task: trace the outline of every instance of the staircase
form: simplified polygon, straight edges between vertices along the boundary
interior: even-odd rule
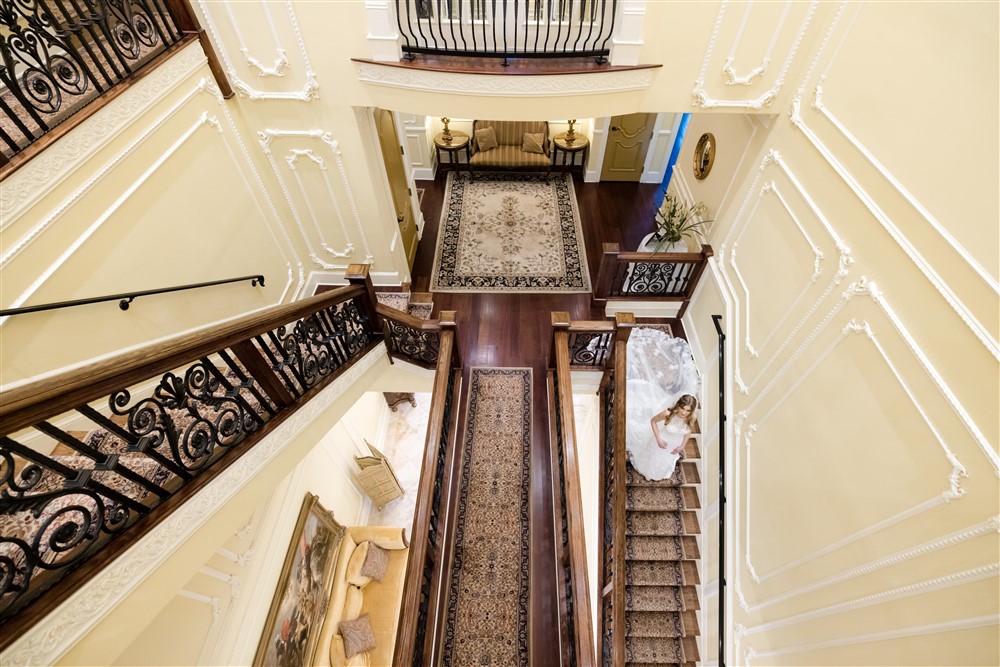
[[[626,545],[625,648],[626,664],[633,667],[651,667],[655,665],[694,665],[699,659],[697,640],[699,633],[697,612],[700,608],[696,586],[700,583],[697,562],[700,554],[696,535],[701,531],[695,510],[701,507],[696,486],[700,481],[697,465],[692,460],[700,457],[697,442],[693,437],[687,442],[684,455],[670,479],[649,481],[628,465],[626,469]]]
[[[390,292],[386,291],[376,292],[376,299],[381,304],[402,311],[420,319],[430,320],[433,310],[432,294],[424,292],[411,292],[404,284],[404,291],[396,292]]]

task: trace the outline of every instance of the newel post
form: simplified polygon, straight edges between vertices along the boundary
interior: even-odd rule
[[[365,314],[368,318],[372,332],[383,332],[383,324],[381,318],[378,314],[376,308],[377,301],[374,287],[370,278],[370,265],[366,264],[350,264],[346,271],[345,277],[351,285],[357,285],[363,287],[368,295],[363,301]]]
[[[553,330],[549,356],[548,369],[556,369],[558,349],[557,342],[562,337],[568,347],[568,332],[571,322],[570,313],[563,311],[551,311],[551,322]]]
[[[456,311],[441,311],[438,318],[442,336],[446,332],[450,333],[452,341],[452,352],[453,368],[462,368],[462,361],[457,340],[457,332]]]
[[[619,245],[615,243],[605,243],[603,246],[603,252],[596,280],[593,291],[593,301],[606,301],[610,294],[615,275],[618,258],[620,251]]]

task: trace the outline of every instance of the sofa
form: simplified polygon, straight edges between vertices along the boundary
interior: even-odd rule
[[[328,608],[315,656],[315,664],[321,667],[389,667],[392,663],[409,551],[405,529],[396,527],[368,526],[347,527],[340,546]],[[375,642],[375,648],[347,659],[344,640],[339,630],[339,622],[351,620],[368,613]],[[352,562],[352,556],[361,556],[366,542],[377,545],[388,552],[388,564],[382,581],[359,579],[356,564]]]
[[[512,169],[549,170],[551,166],[549,130],[547,121],[513,121],[473,120],[470,167],[477,169]],[[541,135],[541,144],[533,146],[525,141],[525,134]],[[489,145],[488,133],[491,128],[497,144],[494,148]]]

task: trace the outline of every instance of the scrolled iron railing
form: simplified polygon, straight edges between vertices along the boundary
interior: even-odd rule
[[[181,41],[185,33],[164,0],[0,0],[0,151],[9,159],[81,108],[123,81],[169,47]]]
[[[504,64],[511,58],[595,57],[599,62],[606,62],[614,32],[618,5],[618,0],[395,0],[395,10],[404,56],[411,60],[418,54],[504,58]]]
[[[249,449],[278,424],[381,341],[381,328],[368,293],[372,289],[365,265],[349,268],[349,286],[181,337],[0,394],[0,621],[4,626],[0,642],[4,646],[123,551],[151,527]]]

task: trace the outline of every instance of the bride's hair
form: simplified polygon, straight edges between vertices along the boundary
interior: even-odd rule
[[[665,422],[669,422],[676,411],[686,407],[691,409],[685,421],[689,429],[694,430],[696,417],[695,412],[698,406],[697,400],[693,395],[686,394],[681,396],[669,410]]]

